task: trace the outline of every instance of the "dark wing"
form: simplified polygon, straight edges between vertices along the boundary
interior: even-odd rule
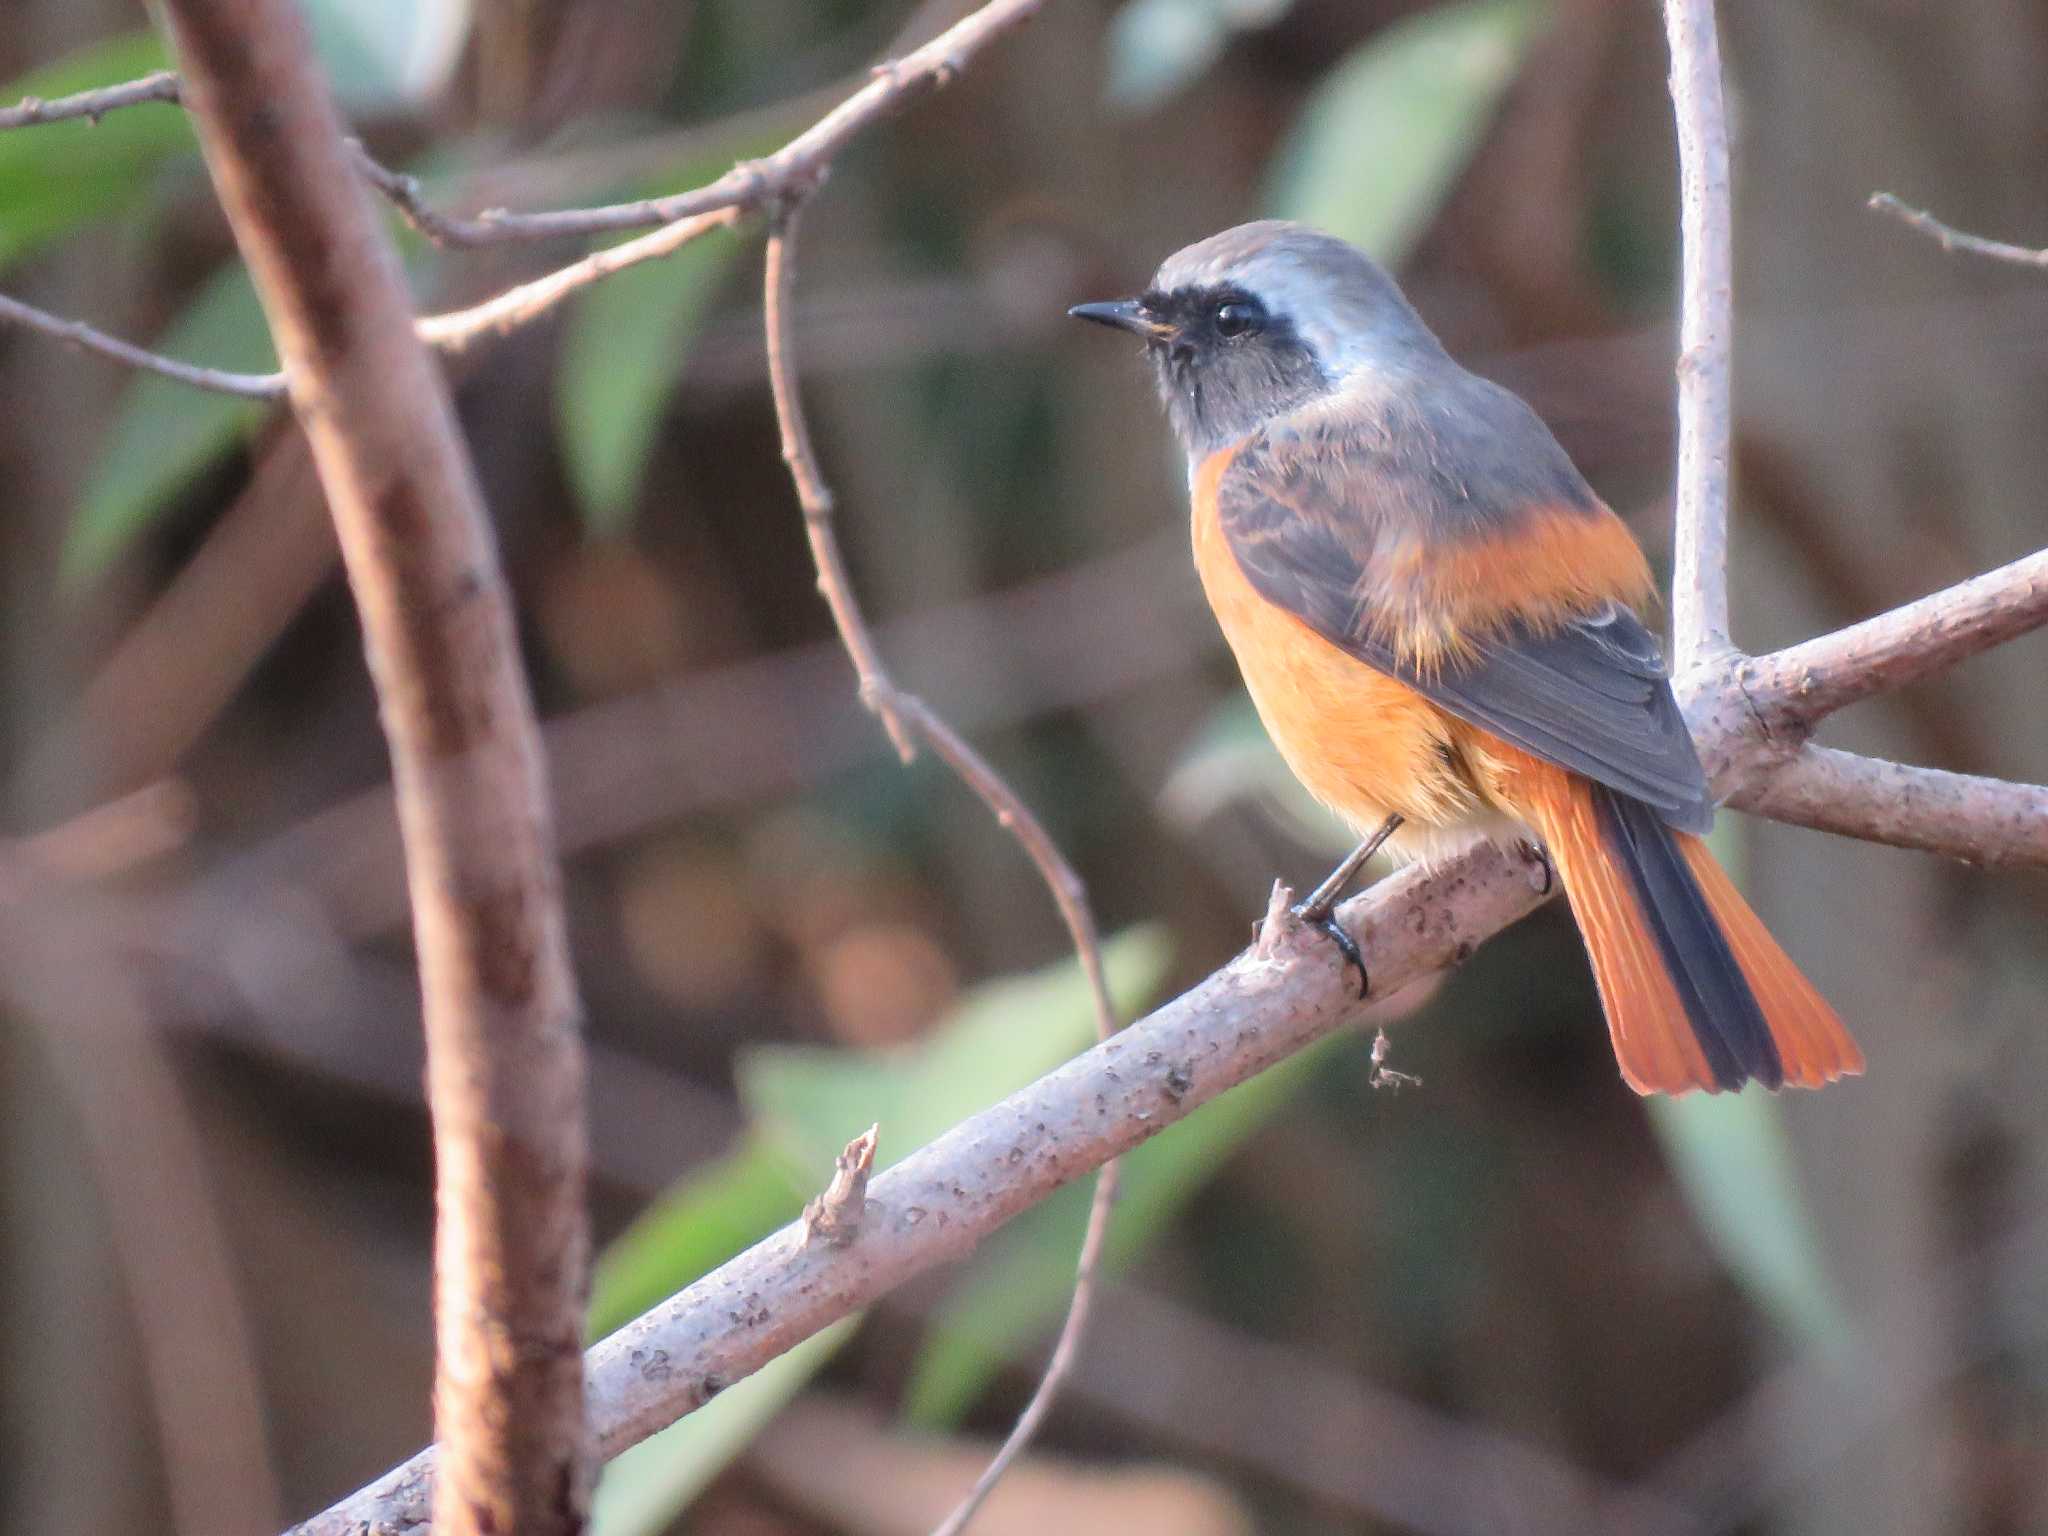
[[[1363,662],[1400,679],[1454,715],[1522,749],[1653,806],[1674,827],[1704,833],[1714,813],[1701,765],[1671,689],[1657,643],[1631,611],[1617,603],[1540,633],[1511,618],[1474,637],[1471,653],[1420,667],[1396,651],[1379,605],[1375,558],[1395,544],[1449,549],[1462,539],[1497,534],[1532,493],[1554,506],[1583,499],[1589,511],[1598,507],[1545,431],[1540,479],[1518,465],[1511,481],[1465,464],[1456,478],[1441,471],[1446,456],[1429,446],[1405,453],[1389,448],[1402,434],[1343,437],[1324,432],[1315,437],[1255,438],[1234,457],[1217,482],[1218,516],[1226,540],[1254,589]]]

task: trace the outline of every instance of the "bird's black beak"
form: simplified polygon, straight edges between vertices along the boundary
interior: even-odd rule
[[[1155,318],[1140,299],[1129,298],[1120,300],[1086,303],[1072,307],[1068,312],[1070,316],[1121,329],[1151,340],[1162,340],[1174,334],[1176,328]]]

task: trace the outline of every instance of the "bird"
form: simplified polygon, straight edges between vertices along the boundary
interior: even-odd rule
[[[1640,1094],[1819,1086],[1863,1070],[1864,1058],[1843,1023],[1754,914],[1703,840],[1716,809],[1655,639],[1640,616],[1655,588],[1644,552],[1523,399],[1455,362],[1386,272],[1355,245],[1295,222],[1268,219],[1229,229],[1168,256],[1141,295],[1071,308],[1069,314],[1141,337],[1189,473],[1193,554],[1202,585],[1270,739],[1303,785],[1365,840],[1295,912],[1330,935],[1370,991],[1366,960],[1333,915],[1336,899],[1373,851],[1432,861],[1482,838],[1526,849],[1562,887],[1587,949],[1621,1077]]]

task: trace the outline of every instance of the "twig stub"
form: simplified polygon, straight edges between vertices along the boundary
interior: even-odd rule
[[[879,1125],[872,1125],[838,1155],[833,1176],[824,1191],[805,1206],[803,1217],[806,1241],[822,1240],[838,1247],[848,1246],[858,1238],[867,1207],[866,1194],[877,1147]]]

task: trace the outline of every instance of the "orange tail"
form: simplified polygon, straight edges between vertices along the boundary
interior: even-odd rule
[[[1816,1087],[1863,1070],[1863,1056],[1837,1016],[1771,937],[1700,838],[1667,828],[1652,808],[1559,770],[1523,779],[1524,808],[1545,841],[1587,945],[1622,1076],[1638,1093],[1733,1090],[1754,1079],[1768,1086]]]

